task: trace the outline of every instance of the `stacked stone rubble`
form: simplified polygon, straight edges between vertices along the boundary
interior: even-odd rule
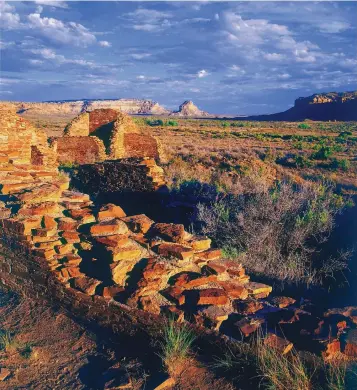
[[[46,261],[49,271],[68,287],[93,297],[97,295],[154,313],[167,315],[179,321],[190,321],[198,325],[225,332],[234,338],[249,337],[259,329],[270,329],[265,343],[287,354],[293,344],[279,336],[279,329],[283,329],[288,339],[297,343],[302,337],[320,346],[328,359],[344,351],[343,356],[356,357],[355,343],[348,341],[341,342],[341,337],[355,328],[357,309],[351,307],[349,311],[327,313],[323,319],[313,315],[308,302],[297,304],[294,299],[283,297],[268,298],[273,288],[264,284],[252,282],[239,262],[224,259],[219,249],[212,249],[210,239],[187,232],[182,224],[157,223],[144,215],[127,216],[119,205],[110,204],[97,208],[86,194],[69,190],[69,178],[58,173],[53,150],[44,144],[40,148],[43,164],[32,158],[33,143],[42,136],[30,125],[12,114],[5,113],[1,116],[0,129],[1,170],[2,186],[0,193],[0,237],[2,242],[15,249]],[[144,159],[142,164],[147,164],[148,168],[155,168],[153,160]]]

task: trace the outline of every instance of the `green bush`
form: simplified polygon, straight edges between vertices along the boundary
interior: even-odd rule
[[[173,120],[168,120],[166,123],[167,126],[178,126],[178,122]]]
[[[331,157],[333,153],[333,149],[329,146],[320,146],[318,150],[312,154],[310,158],[316,160],[326,160]]]
[[[221,126],[225,128],[230,127],[230,123],[228,122],[223,122],[222,121]]]
[[[311,161],[304,156],[300,155],[298,155],[294,157],[296,167],[301,168],[307,168],[312,166],[314,164]]]
[[[298,125],[298,128],[301,129],[311,129],[311,126],[306,123],[302,123]]]
[[[338,159],[334,158],[331,162],[331,167],[334,169],[340,169],[346,172],[347,171],[349,170],[351,165],[349,160],[345,158],[343,159]]]

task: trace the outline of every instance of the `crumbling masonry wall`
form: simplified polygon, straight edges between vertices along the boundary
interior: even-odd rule
[[[60,138],[52,139],[53,144],[57,149],[59,163],[71,163],[86,164],[103,161],[109,159],[118,159],[134,157],[150,157],[160,161],[161,150],[157,140],[151,136],[140,134],[138,128],[129,116],[113,109],[99,109],[87,112],[81,114],[72,120],[66,127],[64,133],[64,137]]]

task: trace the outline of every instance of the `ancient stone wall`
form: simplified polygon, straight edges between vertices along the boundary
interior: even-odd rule
[[[83,137],[85,136],[89,136],[89,113],[84,113],[74,118],[66,127],[64,131],[64,135],[67,136],[79,136]]]
[[[73,136],[69,138],[67,137],[58,138],[52,140],[57,150],[59,163],[66,163],[85,164],[98,162],[106,159],[105,149],[102,141],[96,137]]]
[[[94,195],[100,193],[123,192],[149,192],[154,191],[165,185],[164,174],[162,168],[157,165],[153,159],[121,159],[113,161],[106,161],[94,164],[86,164],[78,167],[73,178],[73,183],[75,187],[80,189],[85,192]]]
[[[97,130],[99,128],[104,125],[114,121],[116,120],[118,115],[118,111],[111,109],[100,109],[89,112],[89,134],[91,134]]]
[[[123,144],[124,144],[125,157],[135,157],[148,156],[156,159],[160,159],[160,156],[158,142],[154,137],[142,134],[126,133],[124,136],[124,140]]]
[[[108,159],[117,159],[129,157],[151,157],[159,160],[160,156],[160,151],[157,140],[153,137],[146,135],[140,135],[137,127],[129,116],[113,109],[99,109],[81,114],[72,121],[65,129],[65,137],[62,139],[58,138],[56,143],[59,162],[69,162],[83,164],[87,164]],[[91,139],[95,137],[95,142]],[[70,141],[67,137],[71,137]]]

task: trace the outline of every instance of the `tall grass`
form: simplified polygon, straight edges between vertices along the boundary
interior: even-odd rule
[[[186,363],[191,354],[191,347],[196,337],[191,329],[185,324],[178,325],[174,320],[169,320],[165,326],[163,340],[161,343],[161,352],[160,356],[169,374],[173,376],[184,367],[185,361]]]

